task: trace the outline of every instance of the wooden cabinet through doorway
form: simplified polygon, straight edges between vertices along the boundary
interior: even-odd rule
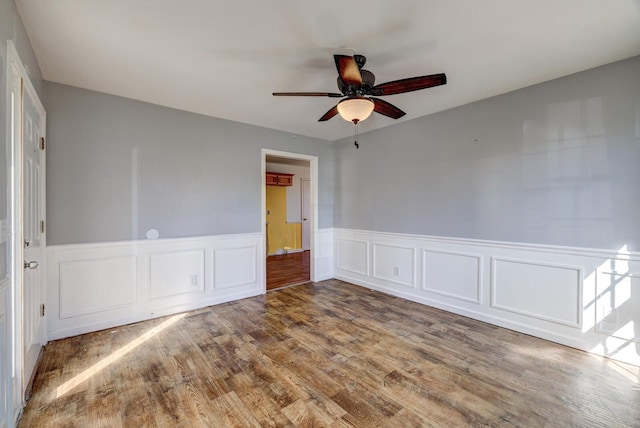
[[[289,186],[293,186],[293,178],[294,174],[280,173],[266,172],[266,185]]]

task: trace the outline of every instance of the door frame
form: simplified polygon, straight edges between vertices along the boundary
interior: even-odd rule
[[[309,189],[307,197],[309,198],[309,210],[310,212],[311,204],[310,196],[311,190],[311,180],[306,178],[300,178],[300,192],[301,214],[302,229],[301,232],[301,246],[303,251],[306,251],[305,244],[305,235],[308,235],[305,232],[305,220],[304,216],[305,212],[305,183],[309,183]],[[311,245],[310,236],[311,230],[310,223],[308,223],[309,220],[307,218],[307,222],[309,226],[308,238],[309,240],[309,250],[311,249]]]
[[[22,213],[23,195],[22,191],[23,171],[22,164],[23,160],[22,151],[22,114],[24,94],[28,93],[37,108],[42,113],[41,136],[46,137],[46,112],[12,41],[8,39],[7,44],[7,143],[9,147],[8,160],[12,170],[10,191],[11,193],[9,206],[11,227],[10,234],[10,253],[11,285],[12,332],[13,338],[10,351],[12,356],[13,396],[12,408],[15,422],[19,416],[25,404],[25,389],[29,380],[24,377],[23,351],[23,322],[24,314],[22,309],[23,303],[22,291],[23,283],[23,232]],[[21,86],[20,100],[12,100],[10,96],[12,85],[16,83],[15,79],[19,79]],[[43,326],[42,344],[46,343],[47,324],[45,316],[42,320]],[[42,299],[46,302],[45,272],[42,272]],[[41,264],[42,269],[47,268],[44,258],[47,251],[43,250]],[[42,165],[42,179],[46,184],[46,166]],[[16,112],[20,112],[20,118],[14,116],[12,121],[11,112]],[[43,202],[42,207],[44,220],[46,207]],[[43,199],[46,190],[44,186],[41,190]],[[11,132],[16,126],[19,132]],[[46,246],[44,235],[42,244]]]
[[[262,195],[261,204],[261,224],[262,246],[263,274],[263,289],[266,293],[266,259],[267,255],[266,240],[266,160],[267,156],[275,156],[285,158],[308,161],[310,168],[309,172],[310,188],[310,216],[309,220],[310,224],[310,280],[314,282],[318,280],[316,269],[318,265],[318,257],[319,253],[315,247],[315,238],[318,231],[318,157],[304,154],[262,148],[261,171],[261,191]]]

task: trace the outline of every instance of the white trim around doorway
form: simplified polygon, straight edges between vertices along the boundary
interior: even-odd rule
[[[262,149],[261,170],[262,174],[261,199],[261,233],[263,237],[263,242],[262,255],[265,260],[267,256],[266,237],[266,183],[265,179],[266,169],[266,160],[267,156],[274,156],[305,161],[308,161],[310,166],[309,174],[310,182],[310,245],[311,249],[310,270],[310,280],[316,282],[327,278],[321,274],[318,268],[321,263],[317,249],[318,237],[318,157],[314,156],[282,151],[267,149]],[[263,277],[266,291],[266,262],[264,265]]]

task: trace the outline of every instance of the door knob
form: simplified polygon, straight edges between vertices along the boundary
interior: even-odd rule
[[[38,262],[36,261],[25,261],[24,264],[24,269],[36,269],[38,266]]]

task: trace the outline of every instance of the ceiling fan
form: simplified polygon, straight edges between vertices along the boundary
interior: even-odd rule
[[[338,73],[337,84],[340,93],[322,92],[274,92],[273,96],[314,96],[336,98],[343,98],[339,103],[324,114],[318,121],[326,121],[338,114],[346,120],[352,122],[357,125],[360,121],[364,120],[374,111],[390,118],[397,119],[407,114],[395,106],[381,99],[372,97],[391,95],[419,90],[446,84],[447,80],[444,73],[402,79],[375,85],[375,75],[371,72],[362,68],[366,62],[366,56],[356,54],[352,56],[342,55],[333,55]]]

